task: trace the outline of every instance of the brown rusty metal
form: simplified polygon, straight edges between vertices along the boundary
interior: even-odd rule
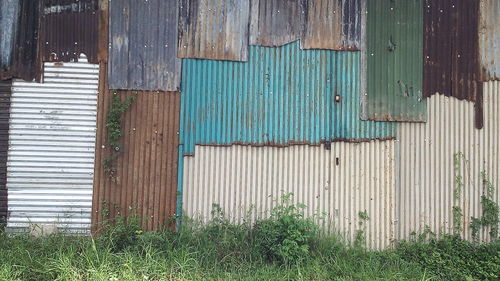
[[[106,117],[110,107],[111,94],[107,86],[107,72],[105,63],[101,63],[97,124],[96,155],[94,174],[94,187],[92,209],[92,224],[94,233],[99,230],[105,220],[115,218],[120,216],[141,218],[143,230],[158,230],[166,226],[173,227],[169,222],[169,218],[175,216],[176,208],[177,174],[178,156],[178,141],[180,98],[179,92],[139,91],[117,91],[123,100],[137,93],[137,98],[122,116],[122,153],[117,159],[117,177],[115,182],[104,172],[103,160],[111,155],[111,149],[106,142]]]
[[[99,0],[98,31],[99,29],[98,36],[98,45],[97,49],[98,49],[97,53],[98,61],[101,62],[108,62],[108,58],[109,54],[108,50],[109,38],[109,0]]]
[[[90,63],[98,63],[97,54],[99,9],[97,0],[44,0],[41,11],[39,44],[40,58],[41,62],[50,61],[61,61],[66,62],[73,61],[77,61],[83,52]]]
[[[437,93],[447,96],[451,96],[461,100],[475,101],[476,114],[475,121],[477,128],[482,128],[482,91],[482,83],[478,82],[480,78],[479,51],[478,35],[479,1],[439,0],[425,0],[424,10],[424,98]]]
[[[9,116],[10,110],[11,88],[11,81],[10,80],[6,81],[0,81],[0,230],[6,221],[7,215],[7,199],[6,176],[7,170],[6,166],[7,160],[7,154],[9,139]]]

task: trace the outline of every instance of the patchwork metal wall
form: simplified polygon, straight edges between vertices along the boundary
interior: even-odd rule
[[[6,222],[7,214],[7,194],[6,179],[7,171],[6,167],[7,159],[7,155],[9,136],[8,132],[9,130],[9,117],[10,111],[11,89],[11,81],[0,81],[0,230]]]
[[[183,58],[196,58],[239,61],[247,61],[248,48],[250,12],[250,0],[181,0],[179,3],[179,32],[178,57]]]
[[[282,194],[293,192],[293,202],[304,203],[307,207],[304,212],[309,218],[317,214],[325,217],[317,221],[322,225],[328,227],[330,231],[340,231],[349,240],[353,240],[357,230],[365,230],[367,243],[370,247],[379,249],[389,246],[394,237],[395,201],[396,190],[394,169],[395,141],[372,141],[360,143],[350,143],[342,142],[332,143],[330,149],[326,150],[324,145],[318,146],[299,145],[284,148],[239,146],[224,147],[196,146],[196,153],[194,157],[188,156],[184,158],[183,197],[183,209],[188,216],[206,221],[211,218],[211,211],[214,210],[213,204],[218,204],[227,216],[237,221],[248,220],[253,222],[256,218],[268,215],[271,208],[277,205]],[[364,227],[360,227],[359,211],[368,213],[369,218]]]
[[[361,34],[361,0],[316,0],[314,1],[306,1],[307,8],[305,10],[305,22],[304,33],[301,42],[302,49],[320,49],[343,50],[360,50]]]
[[[362,59],[363,65],[362,69],[363,73],[362,103],[363,107],[362,119],[386,121],[396,121],[421,122],[426,120],[426,104],[422,96],[422,77],[423,67],[422,63],[423,25],[423,0],[410,0],[406,1],[369,1],[363,2],[364,8],[363,40],[365,40]]]
[[[184,155],[194,154],[194,144],[211,145],[221,145],[240,144],[280,146],[292,144],[315,144],[337,140],[357,141],[371,139],[387,139],[395,136],[395,124],[385,122],[365,121],[359,120],[359,71],[360,57],[359,52],[340,52],[324,50],[300,50],[298,41],[278,48],[250,46],[249,61],[244,63],[221,61],[187,59],[183,61],[180,141],[184,146]]]
[[[98,0],[43,0],[40,22],[39,43],[40,58],[42,62],[51,61],[62,61],[66,62],[78,60],[80,54],[84,54],[89,62],[98,64],[97,57],[98,19],[99,15],[98,10]]]
[[[176,57],[178,32],[177,23],[177,16],[178,0],[152,0],[146,1],[126,0],[109,1],[109,85],[110,89],[139,90],[150,90],[179,91],[181,61]]]
[[[500,80],[500,52],[497,51],[500,49],[500,1],[494,0],[480,0],[479,42],[479,46],[481,65],[481,81],[496,80]]]
[[[32,83],[15,80],[12,85],[12,94],[10,118],[8,160],[7,164],[8,216],[7,228],[11,231],[20,231],[31,224],[44,225],[55,225],[63,231],[85,233],[90,230],[90,215],[92,200],[92,186],[95,144],[97,103],[98,76],[99,70],[98,65],[81,62],[77,63],[45,63],[43,83]]]
[[[116,180],[112,179],[105,171],[103,161],[111,155],[112,148],[107,142],[107,115],[110,109],[111,93],[107,88],[106,70],[101,72],[98,108],[96,161],[95,170],[92,221],[94,230],[98,230],[102,223],[107,219],[122,216],[144,218],[142,223],[145,230],[158,230],[167,225],[170,218],[175,215],[176,209],[179,116],[180,104],[180,92],[116,91],[123,101],[136,93],[136,99],[122,116],[122,129],[123,135],[120,141],[122,145],[122,152],[116,160]],[[102,68],[106,68],[104,62]]]
[[[464,214],[461,220],[463,237],[471,239],[471,216],[478,217],[482,216],[480,198],[485,192],[481,172],[485,171],[488,178],[496,188],[494,198],[496,202],[500,202],[500,193],[498,189],[500,182],[500,141],[498,136],[500,120],[498,109],[500,105],[500,82],[490,82],[485,85],[484,100],[485,121],[483,130],[476,130],[472,121],[474,117],[474,106],[472,102],[464,101],[440,95],[431,96],[428,100],[429,116],[427,124],[418,124],[400,123],[398,129],[399,148],[396,165],[399,169],[398,176],[397,217],[399,228],[398,239],[408,238],[413,231],[420,233],[424,231],[425,226],[429,226],[431,230],[437,233],[453,233],[453,206],[459,206]],[[464,186],[459,193],[459,198],[454,198],[454,189],[458,187],[457,180],[461,178]],[[489,240],[488,229],[480,233],[481,240]]]

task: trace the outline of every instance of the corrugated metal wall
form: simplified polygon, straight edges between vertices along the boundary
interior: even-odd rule
[[[13,52],[16,39],[17,30],[17,26],[19,17],[20,1],[18,0],[6,0],[0,2],[0,80],[5,76],[10,76],[7,74],[11,65]]]
[[[344,140],[352,140],[357,141],[378,138],[390,138],[395,136],[395,124],[391,123],[359,120],[359,52],[340,52],[324,50],[300,50],[298,41],[278,48],[250,46],[249,62],[244,63],[206,60],[184,60],[183,69],[180,142],[184,145],[184,154],[194,154],[194,144],[229,145],[234,144],[269,145],[285,145],[297,143],[316,144],[323,141]]]
[[[451,233],[453,228],[453,220],[452,207],[456,205],[461,207],[463,212],[462,225],[464,229],[461,234],[467,238],[471,239],[471,231],[469,225],[471,216],[480,217],[481,213],[480,196],[485,192],[482,182],[481,173],[484,170],[496,188],[495,194],[496,202],[500,202],[500,194],[498,190],[500,182],[500,140],[498,136],[500,120],[500,82],[491,82],[486,84],[484,104],[485,112],[485,122],[483,130],[475,130],[473,125],[474,111],[473,103],[439,95],[435,95],[428,99],[429,116],[427,124],[415,124],[401,123],[398,128],[399,154],[396,165],[399,169],[398,184],[398,213],[399,233],[398,238],[409,238],[411,231],[423,232],[425,226],[429,226],[436,233],[442,232]],[[454,199],[453,191],[456,186],[457,175],[463,177],[464,188],[460,195],[460,200]],[[467,161],[461,160],[458,167],[459,172],[455,171],[454,156],[461,152]],[[487,239],[486,231],[482,233],[482,239]]]
[[[6,177],[7,171],[6,167],[7,161],[7,155],[9,136],[8,129],[9,131],[9,117],[10,111],[11,89],[11,80],[7,81],[0,81],[0,230],[6,221],[7,213],[7,198]]]
[[[110,42],[109,55],[109,87],[113,89],[136,90],[150,90],[179,91],[181,61],[176,58],[178,34],[177,23],[177,0],[150,0],[146,1],[128,0],[110,1],[109,12],[109,38]]]
[[[89,62],[98,64],[97,57],[98,19],[98,0],[43,0],[40,23],[39,44],[40,59],[44,62],[49,61],[62,61],[66,62],[78,60],[80,54],[84,54]]]
[[[44,76],[44,84],[13,81],[11,111],[10,115],[9,142],[7,171],[8,207],[9,214],[7,228],[12,231],[18,231],[32,224],[49,225],[56,225],[65,231],[78,232],[88,232],[90,228],[90,216],[92,197],[92,185],[94,161],[98,81],[99,66],[82,62],[80,63],[45,63]]]
[[[370,218],[366,225],[366,234],[367,242],[370,247],[379,249],[389,246],[394,237],[393,227],[395,206],[394,141],[372,141],[361,143],[348,143],[342,142],[332,143],[329,151],[323,146],[298,145],[284,148],[239,146],[223,147],[196,146],[196,155],[184,157],[183,200],[183,209],[186,215],[206,221],[211,217],[212,204],[219,204],[225,214],[235,220],[249,219],[253,221],[258,217],[263,217],[269,214],[269,210],[278,204],[273,200],[279,199],[282,194],[290,192],[294,194],[293,201],[307,205],[306,216],[325,214],[325,219],[318,221],[332,231],[339,231],[352,241],[359,227],[359,212],[366,212]]]
[[[307,1],[306,16],[306,21],[304,33],[301,43],[302,49],[320,49],[343,50],[360,50],[361,26],[361,0],[317,0],[313,1]]]
[[[247,61],[249,32],[250,10],[250,0],[180,0],[179,25],[179,38],[178,57],[183,58],[198,58],[222,60],[243,61]]]
[[[122,136],[123,153],[117,159],[117,179],[115,183],[104,171],[103,160],[111,155],[110,148],[106,141],[106,120],[110,105],[111,97],[106,85],[107,81],[104,69],[100,77],[98,124],[92,219],[94,230],[98,230],[101,223],[108,218],[115,218],[119,216],[148,218],[142,222],[145,230],[157,230],[164,226],[169,218],[176,214],[176,205],[178,142],[180,96],[179,92],[138,92],[136,99],[122,117]],[[123,100],[135,93],[131,91],[117,91]],[[104,63],[102,69],[106,68]]]
[[[482,72],[482,81],[495,80],[500,80],[500,52],[498,51],[500,48],[500,1],[496,0],[481,0],[480,5],[479,41],[479,47]]]
[[[274,47],[283,45],[300,39],[304,28],[305,18],[305,0],[292,0],[288,1],[278,0],[251,0],[250,23],[250,37],[249,41],[250,45],[256,45]]]
[[[366,70],[363,66],[363,77],[362,102],[363,106],[362,119],[389,121],[415,121],[420,122],[426,120],[426,104],[422,97],[422,76],[423,66],[422,62],[423,28],[423,0],[409,0],[407,1],[366,1],[366,13],[363,13],[366,18],[363,27],[363,35],[366,45],[363,51],[363,61],[366,65]]]
[[[479,1],[435,0],[425,0],[424,23],[425,27],[424,38],[424,98],[437,93],[444,95],[475,102],[476,116],[475,120],[477,129],[482,127],[482,83],[478,82],[480,78],[478,25],[479,25]]]

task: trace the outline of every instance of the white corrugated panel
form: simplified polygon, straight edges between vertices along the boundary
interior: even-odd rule
[[[20,231],[31,224],[56,226],[63,231],[86,233],[90,230],[96,124],[99,66],[80,61],[79,63],[45,63],[43,84],[17,80],[13,82],[9,134],[9,144],[7,170],[8,208],[8,218],[7,229],[11,231]]]
[[[481,209],[480,198],[484,191],[484,187],[482,183],[481,172],[486,171],[487,176],[496,188],[495,195],[496,201],[500,203],[498,190],[500,181],[500,134],[500,82],[485,83],[484,92],[484,127],[481,131],[474,128],[474,106],[472,102],[458,100],[440,95],[435,95],[428,99],[428,110],[429,114],[427,123],[400,123],[398,130],[399,147],[396,167],[399,167],[398,178],[398,237],[402,239],[410,237],[412,232],[421,233],[427,225],[434,233],[453,233],[453,216],[452,209],[454,205],[461,207],[463,214],[462,224],[463,228],[462,236],[471,240],[471,230],[469,226],[471,216],[480,217],[482,213]],[[465,185],[460,195],[460,200],[454,199],[453,192],[456,185],[457,176],[461,176]],[[459,172],[455,172],[454,159],[455,154],[464,154],[459,164]],[[481,239],[488,240],[488,230],[481,232]]]
[[[327,214],[323,221],[331,230],[343,232],[348,239],[353,239],[357,230],[360,230],[358,213],[366,210],[370,218],[366,227],[368,245],[373,248],[383,248],[389,246],[394,237],[393,227],[395,196],[394,153],[395,141],[373,141],[361,143],[349,143],[339,142],[331,144],[331,150],[327,150],[322,146],[301,145],[282,148],[270,147],[231,146],[227,147],[196,146],[195,157],[189,156],[184,157],[183,202],[184,215],[207,221],[211,216],[212,204],[219,204],[228,217],[238,220],[246,218],[253,220],[257,217],[266,216],[281,194],[290,192],[294,193],[294,201],[307,205],[306,213],[309,217],[315,214]]]

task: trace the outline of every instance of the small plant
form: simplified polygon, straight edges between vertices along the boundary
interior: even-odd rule
[[[275,261],[286,264],[295,264],[300,263],[309,257],[311,244],[318,233],[318,228],[312,220],[304,217],[303,212],[306,206],[302,204],[291,204],[292,192],[282,196],[280,204],[272,209],[270,218],[257,221],[254,227],[254,236],[257,247],[266,258],[271,261]]]
[[[462,159],[465,164],[468,164],[468,160],[464,157],[466,156],[461,152],[459,152],[454,154],[453,162],[454,166],[455,179],[455,183],[453,191],[453,196],[454,206],[452,207],[453,223],[453,234],[460,235],[462,228],[462,220],[463,216],[461,207],[457,204],[460,204],[462,192],[465,186],[463,179],[463,176],[461,172]]]
[[[359,224],[360,229],[357,230],[354,242],[354,246],[357,248],[361,248],[365,245],[366,241],[366,222],[370,219],[366,210],[365,211],[361,211],[357,214],[360,220],[358,224]]]
[[[480,230],[484,227],[489,227],[490,229],[489,233],[492,240],[497,239],[498,235],[499,219],[499,215],[500,209],[498,204],[494,200],[493,202],[494,190],[495,188],[491,182],[488,178],[486,172],[482,171],[481,173],[482,181],[485,191],[481,197],[482,217],[479,218],[471,217],[471,221],[470,225],[472,232],[472,236],[475,241],[478,241],[479,235]]]
[[[112,151],[111,155],[103,160],[103,164],[105,172],[115,183],[117,181],[116,172],[117,172],[116,165],[116,160],[122,152],[122,146],[121,148],[120,138],[122,137],[121,124],[121,118],[123,113],[130,107],[132,103],[137,97],[137,92],[134,92],[133,95],[127,98],[122,102],[117,92],[113,92],[111,96],[111,107],[107,115],[107,121],[106,125],[108,136],[107,142]]]

